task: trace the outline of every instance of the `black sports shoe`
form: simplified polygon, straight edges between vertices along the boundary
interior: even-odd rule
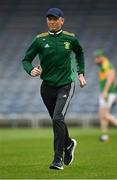
[[[59,170],[63,170],[64,168],[63,169],[63,164],[61,160],[57,162],[53,161],[52,164],[48,167],[51,169]]]
[[[75,139],[72,139],[71,142],[70,146],[65,149],[64,162],[65,165],[69,165],[73,162],[74,158],[74,153],[77,143]]]

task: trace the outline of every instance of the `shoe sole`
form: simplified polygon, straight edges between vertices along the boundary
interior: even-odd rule
[[[77,145],[77,141],[74,139],[71,140],[74,142],[74,146],[72,152],[72,158],[69,164],[68,165],[72,164],[72,163],[74,159],[74,153]]]
[[[63,170],[64,169],[62,165],[62,167],[56,166],[51,166],[48,168],[56,170]]]

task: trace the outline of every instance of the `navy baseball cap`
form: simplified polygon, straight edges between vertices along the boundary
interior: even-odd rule
[[[47,11],[46,16],[47,17],[51,15],[54,16],[58,18],[60,17],[64,17],[63,11],[61,9],[57,8],[51,8]]]

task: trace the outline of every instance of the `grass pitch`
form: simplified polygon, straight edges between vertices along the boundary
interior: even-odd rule
[[[100,135],[100,131],[97,129],[82,129],[74,128],[76,129],[70,128],[69,131],[71,136],[77,140],[78,144],[75,155],[75,159],[73,163],[69,166],[65,166],[63,171],[52,170],[48,169],[49,165],[53,159],[53,133],[51,128],[49,129],[0,129],[0,178],[3,179],[117,179],[117,129],[110,130],[110,141],[107,143],[99,142],[98,138]]]

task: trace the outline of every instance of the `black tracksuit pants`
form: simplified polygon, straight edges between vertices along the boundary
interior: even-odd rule
[[[41,95],[44,103],[49,113],[53,123],[54,141],[54,161],[60,160],[63,156],[64,149],[70,145],[71,141],[70,137],[69,136],[68,130],[64,120],[67,109],[69,105],[69,103],[73,95],[75,86],[74,82],[71,83],[60,87],[56,87],[48,85],[45,81],[43,81],[41,87]]]

